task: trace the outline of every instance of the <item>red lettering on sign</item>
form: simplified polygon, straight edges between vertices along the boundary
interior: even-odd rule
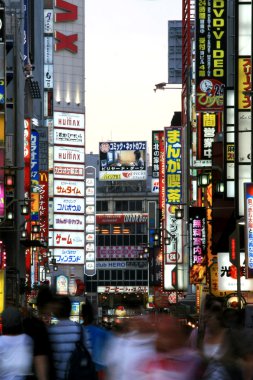
[[[59,42],[56,43],[55,48],[56,51],[63,50],[65,49],[70,51],[73,53],[77,53],[78,49],[76,45],[74,44],[78,39],[78,35],[76,34],[68,36],[56,31],[55,36],[55,37]]]
[[[78,8],[76,5],[68,3],[67,1],[61,0],[56,0],[56,7],[61,9],[65,11],[64,13],[56,13],[55,20],[57,22],[62,22],[73,21],[77,20],[78,16]]]

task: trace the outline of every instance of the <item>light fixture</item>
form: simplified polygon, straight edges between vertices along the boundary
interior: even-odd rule
[[[171,243],[171,238],[170,237],[166,237],[164,240],[164,244],[166,245],[170,245]]]
[[[53,270],[56,271],[58,270],[58,266],[56,264],[53,266]]]
[[[183,219],[184,214],[184,210],[180,208],[176,208],[175,211],[175,218],[178,219]]]
[[[29,213],[29,205],[26,203],[20,205],[21,209],[21,215],[28,215]]]
[[[216,185],[215,189],[217,193],[224,193],[225,189],[225,187],[224,182],[220,181],[219,180],[216,184]]]
[[[47,251],[46,254],[47,257],[51,257],[51,251]]]
[[[38,261],[41,262],[43,258],[42,254],[39,254],[38,257]]]
[[[13,220],[14,216],[13,211],[8,211],[6,215],[7,220]]]
[[[44,266],[45,271],[48,275],[50,273],[50,269],[48,264],[46,263]]]
[[[23,229],[25,230],[21,230],[21,238],[23,239],[27,239],[28,235],[27,230]]]
[[[40,226],[37,224],[33,224],[31,228],[32,229],[32,233],[39,233],[40,231]]]
[[[202,173],[198,175],[197,180],[197,185],[200,187],[207,187],[209,185],[210,181],[210,177],[209,173]]]
[[[51,260],[51,264],[56,265],[56,259],[53,257]]]
[[[7,175],[5,175],[5,185],[8,186],[14,186],[15,182],[15,177],[13,175],[9,174]]]

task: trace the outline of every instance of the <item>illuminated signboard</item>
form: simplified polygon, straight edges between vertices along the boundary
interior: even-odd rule
[[[196,61],[196,111],[218,110],[222,110],[224,105],[224,97],[226,57],[226,5],[227,1],[223,0],[219,1],[213,0],[215,1],[198,1],[196,5],[196,53],[195,57]]]
[[[54,125],[55,127],[71,129],[84,129],[84,115],[82,114],[73,113],[59,112],[54,112]]]
[[[55,254],[57,264],[84,264],[84,251],[83,249],[75,248],[55,248],[54,251],[54,256]]]
[[[206,251],[206,212],[204,207],[190,207],[189,209],[190,245],[190,280],[190,284],[206,283],[207,252]]]
[[[181,133],[181,129],[174,127],[165,128],[166,166],[165,173],[165,180],[166,193],[165,200],[166,204],[175,203],[182,204],[182,173],[181,162],[182,152]]]
[[[72,164],[54,163],[54,178],[79,179],[79,180],[84,179],[84,165]]]
[[[83,181],[65,180],[54,180],[54,195],[59,196],[69,196],[71,197],[80,196],[84,197],[84,183]]]
[[[86,196],[85,200],[86,216],[85,235],[85,252],[84,273],[88,276],[94,276],[96,273],[96,205],[96,171],[95,167],[91,166],[87,166],[85,169],[85,188]]]
[[[159,160],[160,152],[160,135],[165,133],[162,131],[152,131],[152,178],[159,178],[159,164],[160,158]]]
[[[67,214],[69,215],[61,214],[54,214],[54,228],[58,230],[84,230],[84,215],[77,215]]]
[[[99,143],[99,157],[100,161],[99,172],[99,180],[107,181],[110,180],[124,181],[135,180],[146,180],[146,142],[142,141],[136,141],[134,142],[107,142]]]
[[[246,271],[246,277],[249,278],[253,278],[253,183],[245,183],[244,186],[244,194],[245,200],[244,198],[245,218],[245,251]]]
[[[59,197],[55,197],[54,200],[54,212],[57,213],[73,213],[75,214],[84,213],[84,199],[82,198],[71,198]]]
[[[231,263],[228,252],[219,252],[217,256],[218,256],[218,289],[221,291],[237,291],[237,269],[235,265]],[[245,274],[245,253],[241,251],[240,256],[240,275],[241,291],[248,291],[252,290],[253,284],[253,279],[246,279]]]
[[[77,163],[84,162],[84,148],[80,147],[73,147],[59,146],[55,146],[54,149],[54,161],[66,162],[70,162]]]
[[[82,130],[73,130],[61,129],[55,128],[54,131],[54,144],[59,144],[59,145],[63,144],[71,146],[71,145],[76,146],[84,146],[84,131]]]
[[[83,247],[84,245],[84,235],[82,232],[66,231],[55,231],[54,234],[54,247]]]
[[[240,57],[238,60],[238,109],[241,110],[249,110],[250,112],[251,106],[251,92],[250,94],[251,88],[251,58],[249,57]]]
[[[217,132],[221,131],[222,119],[222,112],[203,112],[198,114],[197,119],[198,140],[197,143],[197,160],[210,160],[209,164],[211,165],[212,153],[212,143],[214,142],[214,138]]]

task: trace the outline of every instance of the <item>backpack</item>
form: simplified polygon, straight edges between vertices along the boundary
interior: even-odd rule
[[[76,342],[76,347],[72,353],[68,362],[65,378],[65,380],[98,380],[97,372],[96,372],[94,363],[93,362],[91,356],[89,352],[83,343],[83,335],[82,328],[81,326],[80,338],[78,342]]]

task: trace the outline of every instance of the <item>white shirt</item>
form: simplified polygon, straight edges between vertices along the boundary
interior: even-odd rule
[[[33,341],[31,337],[26,334],[12,335],[4,335],[0,336],[0,376],[1,380],[9,380],[24,379],[26,375],[31,374],[32,363],[33,359]]]

